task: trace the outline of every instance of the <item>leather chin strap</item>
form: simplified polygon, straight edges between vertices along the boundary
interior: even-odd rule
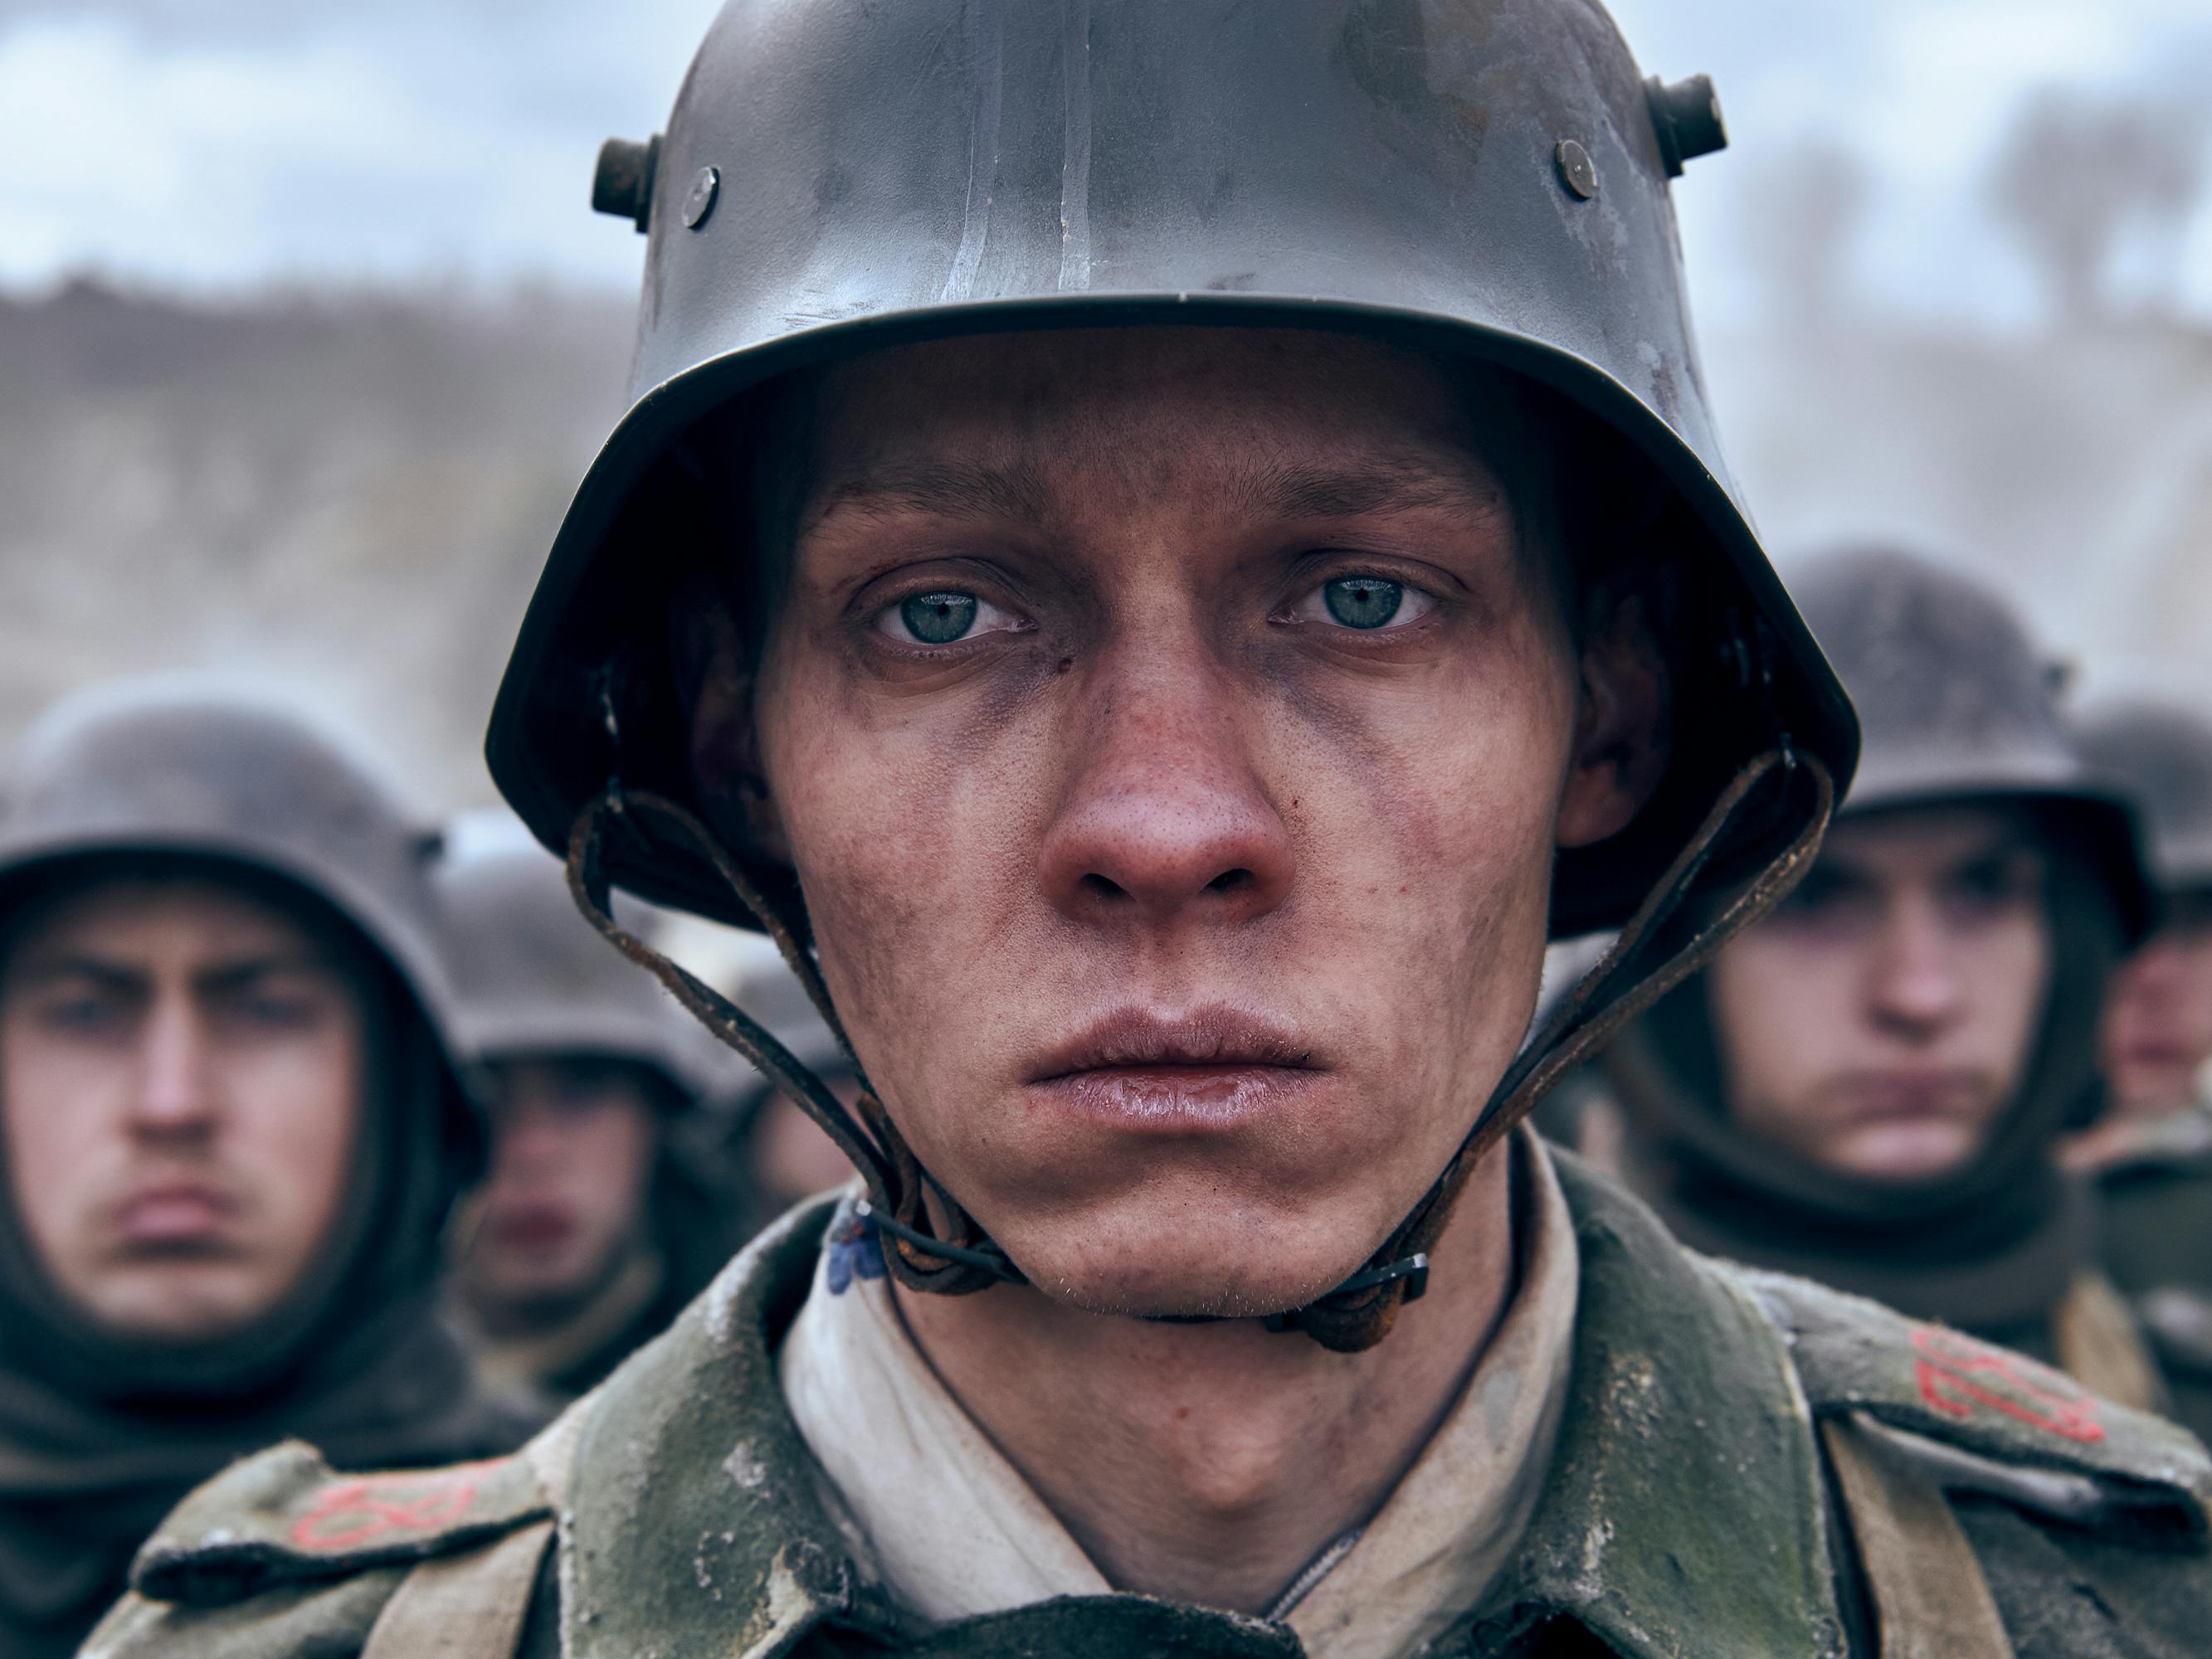
[[[957,1296],[1026,1277],[917,1161],[867,1081],[811,955],[704,823],[676,801],[611,782],[576,817],[568,841],[568,878],[577,908],[619,951],[651,973],[717,1037],[742,1054],[813,1119],[860,1170],[867,1191],[863,1212],[879,1231],[889,1270],[909,1290]],[[1307,1306],[1266,1318],[1269,1329],[1301,1331],[1334,1352],[1361,1352],[1387,1336],[1401,1308],[1425,1290],[1429,1256],[1473,1170],[1558,1083],[1650,1006],[1702,966],[1735,934],[1765,915],[1793,887],[1816,855],[1834,804],[1832,777],[1817,757],[1794,753],[1785,741],[1742,768],[1607,952],[1522,1049],[1454,1157],[1415,1208],[1355,1275]],[[675,840],[706,859],[777,946],[862,1079],[857,1109],[849,1109],[781,1042],[719,992],[659,952],[613,919],[603,854],[605,838],[616,824],[637,836]],[[1674,951],[1616,996],[1674,913],[1759,784],[1778,768],[1807,775],[1816,799],[1809,822],[1790,845]]]

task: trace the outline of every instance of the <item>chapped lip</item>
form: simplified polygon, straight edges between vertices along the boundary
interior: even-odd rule
[[[1233,1068],[1261,1067],[1302,1071],[1327,1069],[1317,1059],[1314,1044],[1288,1024],[1225,1005],[1210,1005],[1170,1016],[1139,1008],[1117,1010],[1093,1022],[1072,1038],[1044,1054],[1031,1068],[1030,1083],[1048,1083],[1095,1072],[1154,1067]]]

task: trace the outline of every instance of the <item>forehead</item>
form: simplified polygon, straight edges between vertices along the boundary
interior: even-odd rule
[[[811,514],[886,495],[918,505],[1034,516],[1073,484],[1097,482],[1162,493],[1179,483],[1230,488],[1232,500],[1358,511],[1356,492],[1250,490],[1239,486],[1291,472],[1366,474],[1395,501],[1412,490],[1490,503],[1510,495],[1525,441],[1525,401],[1511,378],[1470,365],[1458,369],[1388,343],[1310,331],[1193,327],[1032,331],[900,347],[830,370],[807,387],[794,414],[808,436]],[[933,466],[952,461],[988,465],[1000,483],[963,503],[956,492],[923,489]]]
[[[1892,808],[1841,818],[1834,824],[1824,843],[1820,862],[1824,865],[1902,879],[1922,874],[1936,874],[1994,855],[2043,854],[2045,841],[2030,809],[2015,802],[1993,802]]]
[[[11,930],[6,962],[14,967],[46,957],[68,957],[149,965],[158,961],[210,963],[247,957],[318,957],[323,954],[323,931],[312,925],[303,906],[213,875],[165,877],[133,874],[85,881],[25,913]]]

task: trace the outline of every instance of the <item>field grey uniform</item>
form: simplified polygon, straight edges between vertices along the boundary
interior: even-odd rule
[[[8,1192],[0,1188],[0,1650],[13,1658],[70,1653],[122,1587],[134,1547],[179,1497],[234,1459],[296,1434],[313,1437],[339,1462],[377,1466],[511,1451],[543,1419],[477,1391],[459,1346],[434,1316],[440,1232],[454,1194],[480,1151],[478,1119],[442,1042],[442,985],[429,952],[426,838],[400,814],[380,783],[319,735],[273,708],[130,686],[70,700],[48,713],[25,738],[0,793],[0,932],[32,901],[119,872],[191,871],[326,919],[358,938],[379,969],[367,992],[373,1067],[349,1189],[331,1233],[301,1284],[269,1316],[231,1337],[185,1346],[123,1339],[92,1322],[55,1287],[35,1259]]]
[[[634,407],[586,478],[550,560],[494,714],[488,752],[501,790],[548,846],[569,848],[595,911],[608,884],[782,934],[805,981],[804,905],[792,871],[724,848],[693,812],[684,699],[665,645],[689,547],[743,545],[689,439],[710,417],[719,442],[742,441],[750,392],[780,374],[897,341],[1065,325],[1261,325],[1355,332],[1521,374],[1589,474],[1589,548],[1654,550],[1652,614],[1669,650],[1684,732],[1651,805],[1619,836],[1560,856],[1551,891],[1555,934],[1620,927],[1624,941],[1516,1060],[1437,1183],[1358,1274],[1315,1304],[1279,1315],[1280,1340],[1363,1350],[1407,1317],[1462,1178],[1592,1044],[1801,873],[1856,748],[1847,707],[1729,493],[1686,327],[1668,179],[1722,139],[1709,86],[1645,84],[1605,14],[1586,0],[1295,0],[1221,8],[1176,0],[735,0],[710,32],[663,139],[605,153],[598,197],[650,231]],[[2207,1468],[2195,1443],[2024,1360],[1802,1285],[1721,1269],[1679,1250],[1639,1205],[1570,1167],[1561,1172],[1579,1297],[1559,1434],[1529,1519],[1484,1588],[1465,1585],[1433,1651],[1785,1655],[2185,1652],[2208,1627]],[[777,1352],[823,1275],[885,1273],[905,1296],[963,1291],[1022,1269],[963,1212],[924,1208],[914,1155],[869,1092],[848,1112],[753,1020],[665,968],[684,1000],[804,1102],[861,1170],[869,1212],[805,1206],[744,1254],[680,1320],[519,1460],[345,1488],[304,1447],[237,1471],[166,1522],[100,1642],[111,1656],[447,1653],[598,1655],[1297,1653],[1291,1626],[1127,1595],[1058,1599],[936,1624],[884,1590],[784,1399]]]

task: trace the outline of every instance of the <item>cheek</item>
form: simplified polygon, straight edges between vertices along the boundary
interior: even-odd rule
[[[611,1220],[626,1222],[637,1208],[648,1175],[657,1141],[656,1124],[645,1109],[627,1107],[593,1117],[586,1133],[578,1137],[569,1165],[580,1188],[592,1199],[593,1209]]]
[[[1853,990],[1859,966],[1850,951],[1754,929],[1726,947],[1708,972],[1717,1042],[1732,1092],[1740,1104],[1789,1103],[1821,1080],[1839,1061],[1835,1050],[1848,1044],[1853,1026]]]
[[[2022,1065],[2048,994],[2052,964],[2050,933],[2039,915],[2028,915],[2007,922],[1975,944],[1962,975],[1963,984],[1981,988],[1991,1048],[2002,1047],[2006,1060]]]
[[[358,1032],[333,1030],[295,1043],[274,1044],[229,1060],[222,1085],[230,1158],[262,1176],[259,1185],[289,1248],[311,1249],[336,1218],[357,1135],[364,1078],[363,1045]]]
[[[88,1207],[98,1171],[118,1165],[125,1143],[114,1113],[103,1109],[106,1103],[124,1098],[131,1073],[127,1060],[82,1048],[57,1047],[21,1031],[0,1029],[0,1115],[11,1195],[27,1231],[41,1249],[50,1251],[70,1232],[74,1212]]]

